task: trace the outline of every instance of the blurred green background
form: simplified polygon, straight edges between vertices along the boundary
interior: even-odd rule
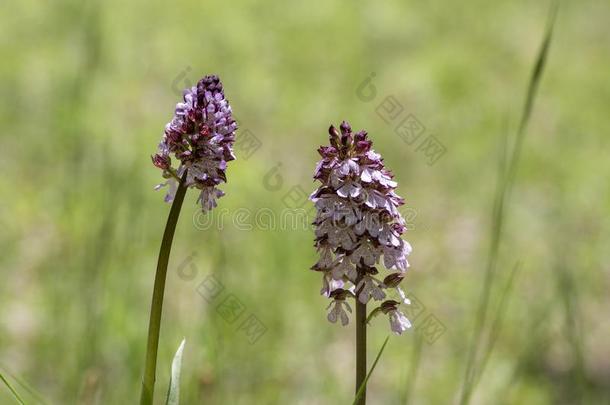
[[[149,161],[183,88],[209,73],[219,74],[241,127],[238,137],[246,132],[261,142],[258,150],[237,147],[238,160],[231,163],[216,219],[225,212],[224,226],[202,229],[194,192],[188,192],[176,234],[168,278],[157,373],[157,401],[161,404],[168,384],[171,358],[183,336],[187,341],[183,366],[182,397],[184,404],[351,404],[354,373],[354,330],[327,323],[320,276],[308,269],[316,261],[312,230],[256,227],[254,213],[268,209],[279,217],[294,186],[310,193],[318,146],[327,142],[327,126],[347,118],[355,129],[366,128],[399,182],[398,192],[407,199],[403,212],[414,228],[405,235],[414,247],[405,287],[423,306],[409,334],[392,337],[368,388],[371,404],[447,404],[456,402],[462,383],[489,246],[491,212],[502,134],[515,132],[530,72],[544,30],[548,2],[471,0],[457,3],[442,1],[221,1],[160,3],[141,1],[7,1],[0,12],[1,99],[0,180],[0,367],[30,404],[36,401],[13,378],[18,377],[52,404],[135,404],[139,394],[156,257],[169,207],[153,188],[162,178]],[[494,351],[473,396],[473,404],[601,404],[610,402],[610,326],[609,207],[610,3],[602,0],[564,1],[509,202],[490,308],[494,310],[513,266],[521,261]],[[431,166],[426,155],[394,132],[397,121],[386,123],[376,110],[389,95],[417,120],[447,149]],[[219,314],[217,306],[228,296],[239,297],[245,311],[233,324]],[[374,319],[369,334],[371,358],[389,331],[387,319]],[[210,274],[225,287],[220,297],[209,302],[196,290]],[[239,324],[253,314],[267,330],[253,345]],[[375,98],[364,102],[356,89],[374,71]],[[436,319],[445,332],[430,339],[425,319]],[[7,389],[1,386],[0,403],[12,403]],[[280,178],[271,170],[281,163]]]

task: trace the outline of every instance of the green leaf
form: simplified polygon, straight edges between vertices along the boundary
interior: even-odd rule
[[[25,404],[24,402],[16,391],[10,384],[7,379],[6,379],[2,373],[0,373],[0,379],[7,387],[12,394],[14,398],[18,403],[23,405]]]
[[[353,405],[357,404],[358,401],[362,395],[365,389],[369,379],[371,376],[384,350],[388,342],[390,336],[387,336],[376,357],[373,364],[364,381],[358,390],[356,396],[354,400]]]
[[[185,343],[185,339],[183,339],[178,349],[177,350],[172,362],[170,382],[166,401],[166,405],[179,405],[180,378],[182,359],[183,351]]]
[[[381,306],[376,308],[372,311],[371,312],[366,319],[366,324],[369,324],[372,319],[378,315],[382,311]]]

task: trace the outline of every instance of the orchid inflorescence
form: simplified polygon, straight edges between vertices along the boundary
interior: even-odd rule
[[[163,176],[167,181],[158,185],[156,189],[166,186],[170,187],[164,201],[172,202],[178,185],[186,170],[185,185],[202,190],[198,199],[204,212],[217,206],[216,200],[225,194],[217,187],[222,182],[226,182],[225,168],[228,162],[235,159],[232,148],[234,142],[237,125],[232,115],[231,107],[225,98],[222,84],[218,76],[210,75],[201,79],[196,85],[184,91],[183,102],[177,103],[173,119],[167,124],[156,154],[152,156],[153,165],[163,170]],[[172,167],[171,154],[180,162],[178,168]]]
[[[314,222],[315,228],[315,245],[321,257],[312,269],[321,272],[323,277],[322,294],[332,299],[328,320],[334,323],[339,319],[344,326],[350,321],[347,312],[352,312],[347,300],[352,297],[365,304],[372,300],[383,302],[370,313],[369,319],[380,313],[388,314],[392,331],[399,335],[412,325],[399,308],[400,303],[409,304],[404,292],[399,286],[409,265],[406,257],[411,253],[411,246],[400,237],[406,230],[404,219],[396,208],[404,204],[404,200],[395,193],[396,183],[391,172],[385,168],[382,157],[372,149],[372,142],[367,137],[367,131],[360,131],[354,134],[349,124],[344,121],[340,126],[340,132],[333,126],[329,127],[330,146],[321,146],[318,151],[322,158],[317,165],[314,178],[322,183],[312,194],[310,198],[315,204],[317,212]],[[382,261],[386,268],[394,271],[382,279],[378,278],[379,271],[376,266]],[[398,301],[387,298],[386,292],[390,289],[396,290]]]

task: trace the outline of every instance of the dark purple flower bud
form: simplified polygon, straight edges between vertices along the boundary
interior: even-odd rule
[[[351,128],[349,124],[346,122],[344,120],[340,126],[341,134],[341,145],[348,148],[352,146],[353,141],[353,137],[351,132]]]
[[[152,156],[151,156],[153,164],[157,167],[161,169],[166,170],[171,166],[171,160],[169,156],[167,155],[163,155],[158,153]]]
[[[372,146],[372,142],[369,140],[367,140],[367,132],[364,130],[360,130],[362,131],[357,132],[354,137],[355,148],[357,152],[357,153],[361,154],[369,151]]]
[[[340,126],[341,132],[344,135],[351,133],[351,127],[349,123],[345,121],[343,121]]]
[[[355,134],[354,139],[356,143],[361,142],[366,140],[367,135],[367,131],[363,130],[361,130]]]
[[[338,138],[339,136],[339,132],[334,125],[330,125],[329,129],[328,131],[331,138]]]
[[[394,300],[387,300],[382,303],[380,307],[384,314],[386,314],[391,311],[396,310],[400,304],[400,303]]]
[[[389,288],[393,288],[398,286],[402,281],[404,278],[404,274],[400,273],[391,273],[390,275],[386,276],[383,282],[384,285]]]
[[[331,125],[328,130],[330,137],[329,136],[331,145],[335,148],[339,148],[339,144],[340,136],[339,131],[332,125]]]
[[[342,300],[349,296],[353,296],[353,294],[349,291],[341,288],[337,288],[330,293],[329,297],[333,299],[337,299]]]

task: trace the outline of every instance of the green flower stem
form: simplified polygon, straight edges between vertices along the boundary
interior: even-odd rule
[[[358,299],[358,293],[356,296],[356,384],[355,391],[357,396],[359,391],[359,390],[365,382],[367,371],[367,352],[366,347],[367,346],[366,337],[367,315],[366,304],[361,303]],[[366,405],[366,389],[365,387],[357,401],[357,405]]]
[[[147,344],[144,375],[142,383],[142,388],[140,402],[141,405],[151,405],[153,402],[156,366],[163,302],[167,271],[173,238],[187,188],[185,184],[186,172],[185,172],[180,182],[174,198],[166,225],[159,253],[158,261],[154,284],[150,315]]]

